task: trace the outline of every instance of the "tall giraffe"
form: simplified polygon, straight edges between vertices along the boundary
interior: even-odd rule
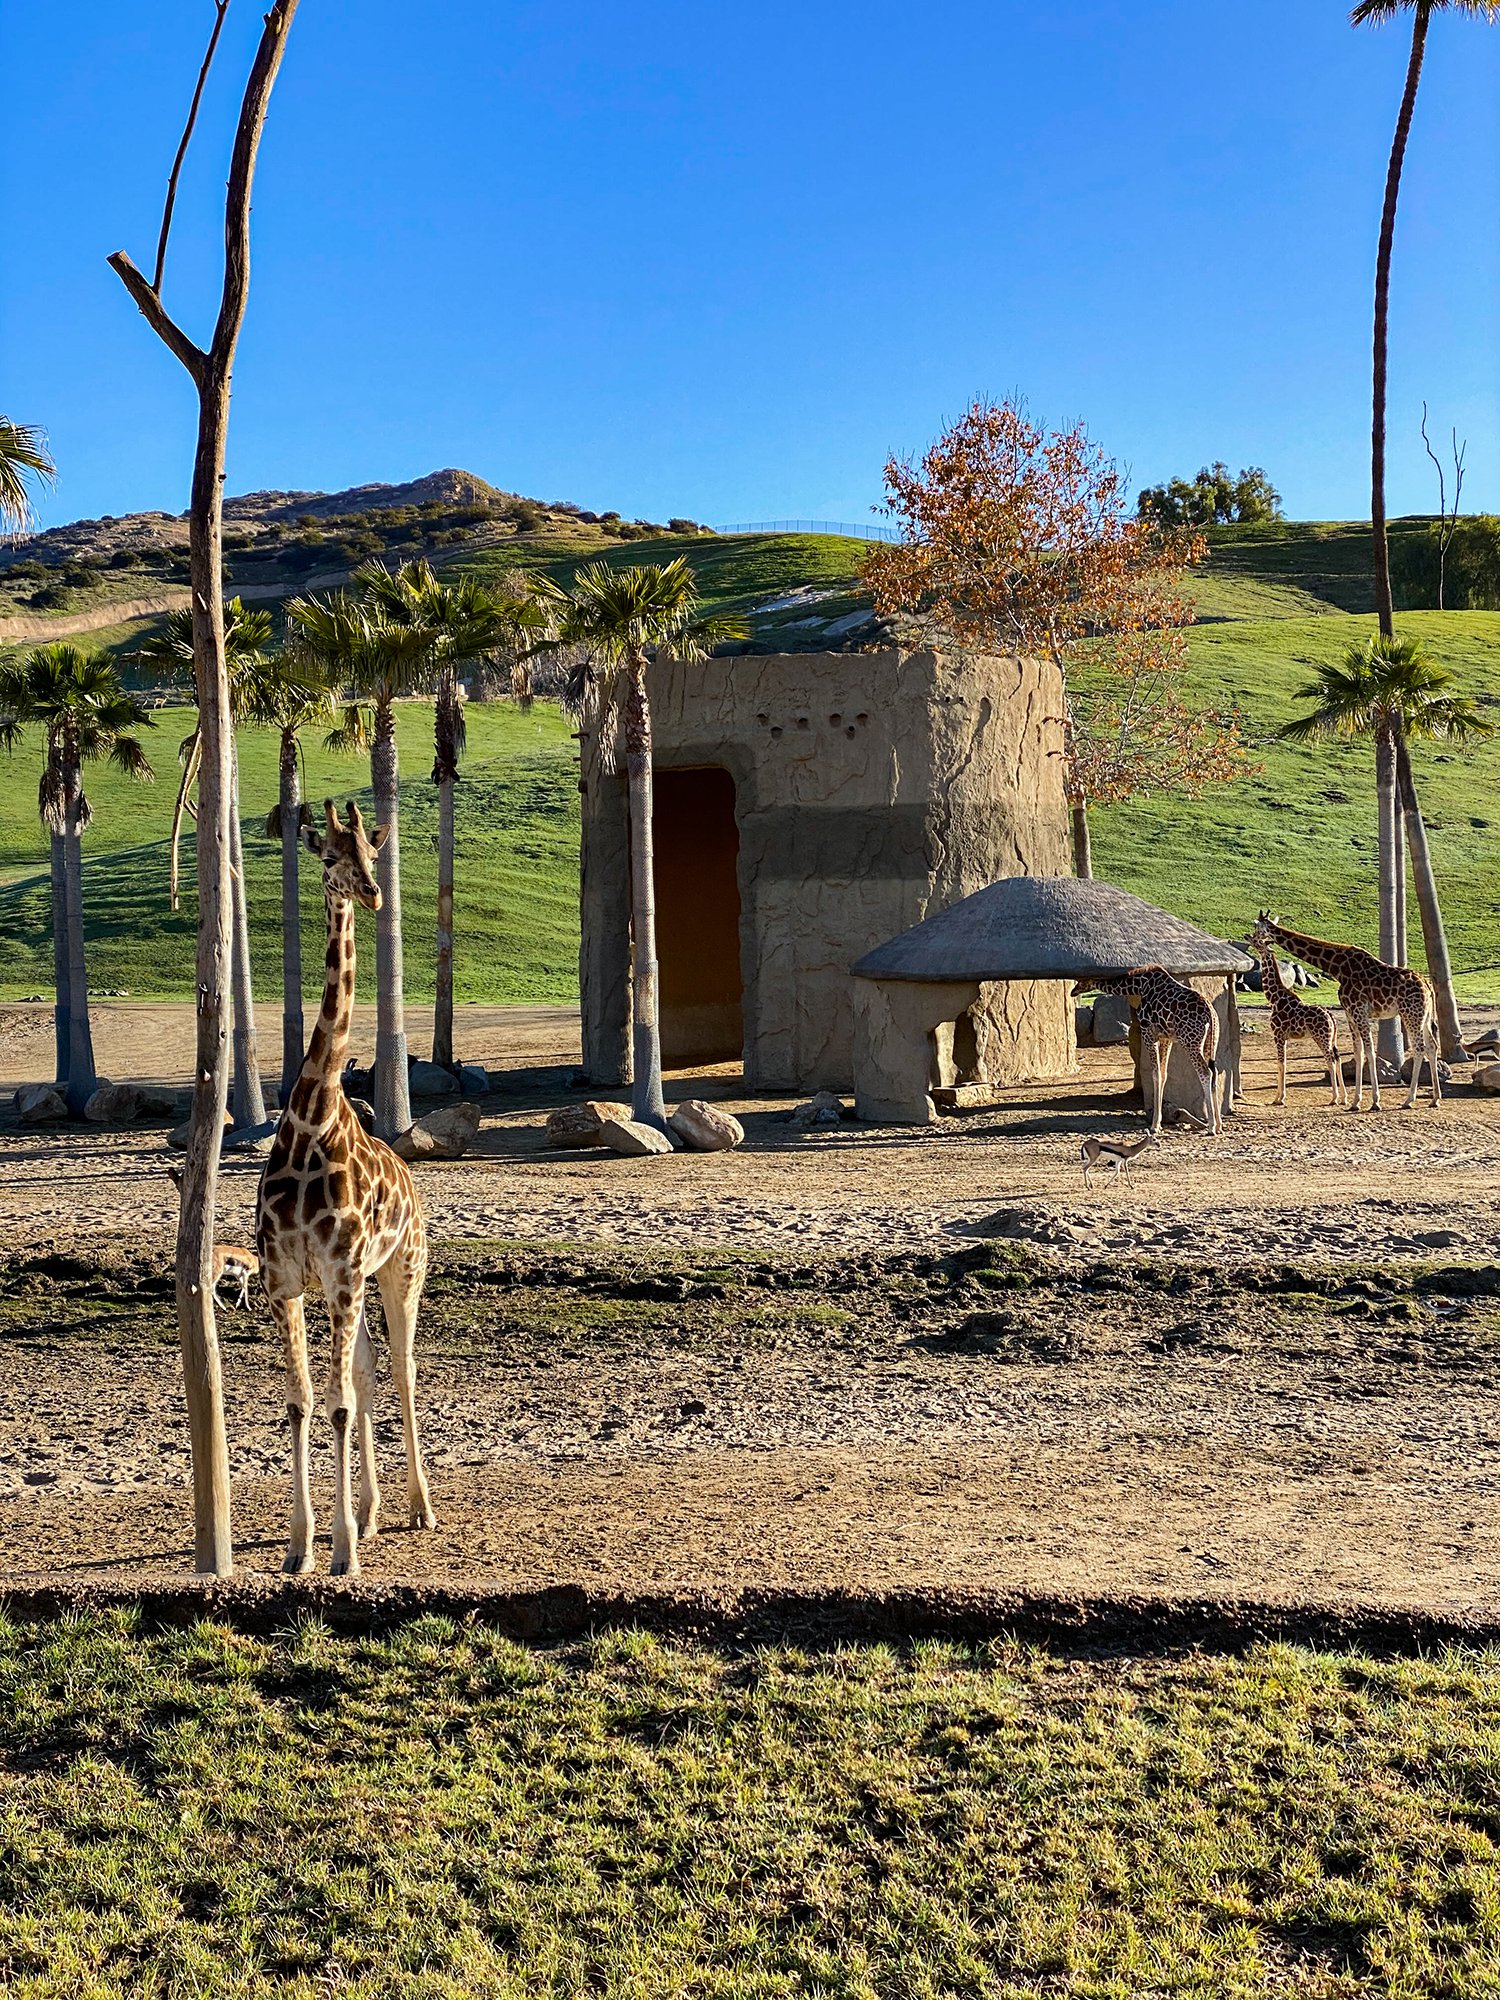
[[[1339,1105],[1348,1100],[1337,1050],[1335,1022],[1329,1009],[1301,1001],[1284,983],[1274,945],[1267,939],[1254,938],[1262,969],[1262,990],[1269,1004],[1270,1024],[1279,1064],[1280,1088],[1276,1104],[1285,1106],[1287,1094],[1287,1043],[1304,1037],[1313,1042],[1322,1055],[1330,1083],[1332,1104]]]
[[[424,1217],[410,1171],[390,1148],[365,1133],[342,1090],[341,1075],[349,1037],[355,986],[355,904],[378,911],[382,898],[374,876],[374,857],[387,835],[381,826],[367,839],[358,809],[350,800],[343,826],[331,800],[325,803],[326,828],[304,827],[305,844],[322,858],[328,935],[324,996],[308,1052],[280,1119],[257,1197],[257,1242],[263,1281],[284,1340],[293,1468],[293,1504],[286,1572],[300,1574],[312,1567],[313,1516],[310,1497],[308,1432],[313,1401],[303,1304],[308,1284],[321,1285],[333,1334],[327,1410],[333,1431],[335,1479],[331,1574],[358,1575],[357,1540],[378,1532],[380,1508],[372,1419],[374,1364],[365,1318],[365,1282],[373,1275],[381,1294],[403,1421],[409,1516],[412,1526],[436,1525],[421,1459],[415,1404],[414,1332],[428,1257]],[[362,1471],[358,1515],[353,1508],[350,1428],[357,1416]]]
[[[1412,1108],[1417,1098],[1423,1055],[1427,1058],[1434,1106],[1441,1101],[1433,995],[1426,981],[1410,967],[1393,967],[1362,950],[1294,931],[1277,923],[1263,910],[1249,936],[1258,950],[1267,944],[1284,950],[1337,980],[1339,1003],[1349,1023],[1355,1059],[1355,1095],[1348,1108],[1357,1112],[1363,1108],[1365,1059],[1368,1055],[1372,1087],[1371,1112],[1381,1109],[1380,1084],[1371,1024],[1378,1019],[1400,1017],[1410,1041],[1412,1074],[1405,1108]]]
[[[1124,997],[1130,1000],[1139,1030],[1142,1055],[1150,1064],[1144,1088],[1149,1131],[1160,1134],[1166,1062],[1173,1042],[1183,1049],[1203,1085],[1204,1127],[1215,1135],[1222,1133],[1222,1111],[1216,1095],[1218,1021],[1213,1009],[1200,994],[1173,978],[1159,965],[1133,968],[1122,975],[1080,979],[1072,992],[1076,999],[1092,991]],[[1225,1104],[1229,1100],[1230,1082],[1226,1079]]]

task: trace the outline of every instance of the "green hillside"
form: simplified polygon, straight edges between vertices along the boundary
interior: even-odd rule
[[[1190,638],[1191,684],[1206,702],[1238,701],[1247,719],[1262,771],[1196,800],[1154,797],[1094,814],[1098,872],[1220,933],[1240,933],[1263,902],[1304,926],[1375,944],[1373,775],[1366,746],[1290,748],[1275,737],[1310,669],[1370,630],[1368,533],[1356,524],[1282,524],[1216,531],[1197,587],[1201,622]],[[569,724],[546,703],[522,717],[506,703],[470,708],[471,754],[460,798],[457,991],[466,1000],[569,1000],[576,990],[576,784]],[[529,565],[565,583],[582,560],[629,564],[686,554],[708,605],[750,615],[757,648],[806,648],[842,642],[825,631],[858,613],[862,542],[822,535],[640,536],[625,542],[588,523],[571,521],[454,554],[448,567],[484,575]],[[93,781],[99,819],[88,840],[87,885],[97,986],[177,996],[191,990],[191,900],[175,919],[165,911],[166,840],[181,714],[162,713],[158,786],[140,791],[102,772]],[[1495,936],[1491,844],[1500,816],[1500,738],[1460,752],[1428,747],[1416,753],[1456,966],[1472,996],[1500,999],[1500,940]],[[20,751],[0,795],[0,996],[45,991],[50,961],[45,845],[35,819],[31,758]],[[415,704],[401,713],[408,991],[420,999],[432,991],[435,800],[429,783],[429,716]],[[277,856],[256,829],[275,789],[273,745],[252,735],[243,753],[258,986],[270,996],[278,979]],[[1402,614],[1500,723],[1500,612]],[[309,790],[367,793],[354,767],[311,751]],[[85,643],[129,644],[137,627],[89,635]],[[315,942],[321,915],[310,881],[305,919]]]

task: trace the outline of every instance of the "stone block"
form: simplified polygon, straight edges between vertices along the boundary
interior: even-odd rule
[[[132,1122],[141,1115],[143,1108],[141,1091],[133,1084],[104,1082],[100,1083],[85,1103],[83,1117],[90,1122],[107,1124]]]
[[[1132,1008],[1128,999],[1120,995],[1100,994],[1093,1003],[1092,1016],[1093,1041],[1095,1046],[1119,1046],[1129,1043],[1132,1024]]]
[[[549,1146],[562,1149],[602,1146],[601,1128],[606,1121],[630,1121],[630,1106],[610,1101],[590,1100],[581,1104],[562,1107],[549,1116],[546,1128],[546,1139]]]
[[[68,1114],[65,1100],[57,1089],[47,1084],[24,1085],[16,1092],[13,1102],[20,1124],[34,1125],[67,1120]]]
[[[460,1158],[473,1143],[480,1126],[480,1113],[477,1106],[467,1101],[441,1107],[419,1119],[393,1142],[393,1148],[402,1158],[412,1162],[423,1160],[450,1160]]]
[[[674,1150],[670,1138],[652,1128],[626,1117],[622,1119],[606,1119],[599,1130],[602,1143],[617,1153],[628,1156],[640,1156],[669,1154]]]
[[[734,1149],[744,1142],[744,1130],[739,1120],[727,1112],[702,1100],[686,1100],[675,1108],[668,1120],[670,1131],[691,1151],[717,1151]]]
[[[462,1093],[466,1096],[483,1096],[490,1090],[490,1079],[487,1071],[482,1065],[466,1063],[460,1066],[459,1080]]]
[[[416,1061],[409,1066],[408,1085],[412,1096],[426,1098],[443,1098],[460,1094],[460,1081],[447,1069],[429,1061]]]
[[[1094,1046],[1094,1038],[1093,1003],[1079,1003],[1074,1008],[1074,1025],[1075,1043],[1080,1048]]]

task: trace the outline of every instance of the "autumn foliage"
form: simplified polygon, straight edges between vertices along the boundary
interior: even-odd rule
[[[879,612],[906,615],[965,646],[1051,656],[1064,678],[1066,789],[1074,820],[1075,867],[1089,874],[1087,808],[1160,788],[1192,792],[1241,773],[1247,762],[1236,712],[1195,708],[1185,696],[1186,630],[1195,616],[1183,582],[1207,552],[1203,539],[1138,518],[1130,509],[1120,472],[1081,426],[1048,434],[1015,403],[976,402],[915,464],[892,459],[885,469],[888,509],[903,529],[901,542],[875,546],[864,568]]]

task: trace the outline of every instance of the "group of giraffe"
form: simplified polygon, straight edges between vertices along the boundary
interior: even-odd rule
[[[1415,1105],[1425,1058],[1434,1106],[1441,1101],[1434,1003],[1429,984],[1411,968],[1390,966],[1365,951],[1288,929],[1262,910],[1249,936],[1260,963],[1280,1073],[1279,1105],[1286,1102],[1288,1044],[1299,1039],[1311,1040],[1325,1061],[1334,1105],[1346,1104],[1356,1112],[1364,1107],[1365,1068],[1368,1061],[1372,1113],[1382,1107],[1372,1024],[1381,1019],[1400,1018],[1412,1049],[1407,1109]],[[1205,998],[1157,965],[1135,968],[1121,975],[1079,981],[1074,997],[1094,992],[1123,996],[1132,1004],[1147,1070],[1146,1105],[1149,1131],[1160,1134],[1166,1064],[1174,1043],[1188,1057],[1203,1091],[1203,1127],[1216,1135],[1222,1131],[1222,1117],[1233,1109],[1234,1081],[1226,1074],[1220,1079],[1217,1060],[1218,1018]],[[1332,1012],[1300,1000],[1283,980],[1276,954],[1281,949],[1337,980],[1339,1004],[1349,1024],[1355,1062],[1355,1091],[1351,1102],[1344,1084]]]
[[[330,799],[322,830],[308,817],[303,838],[322,863],[328,930],[322,1006],[301,1070],[280,1117],[258,1192],[255,1235],[259,1272],[283,1338],[293,1474],[291,1532],[284,1570],[297,1575],[313,1567],[314,1517],[310,1493],[309,1430],[313,1408],[304,1301],[311,1285],[323,1292],[333,1340],[326,1410],[333,1431],[334,1463],[331,1574],[359,1574],[358,1544],[378,1533],[381,1506],[373,1433],[374,1362],[365,1315],[366,1288],[373,1279],[382,1302],[403,1423],[409,1521],[414,1528],[436,1525],[418,1437],[413,1341],[428,1257],[425,1217],[410,1170],[393,1150],[364,1131],[342,1087],[355,991],[355,909],[380,909],[375,859],[387,829],[368,832],[352,800],[342,821]],[[1335,978],[1356,1046],[1355,1110],[1363,1101],[1365,1057],[1369,1060],[1375,1110],[1381,1099],[1370,1024],[1399,1015],[1416,1051],[1408,1106],[1415,1102],[1422,1053],[1429,1062],[1434,1103],[1440,1099],[1431,993],[1419,974],[1384,964],[1367,953],[1285,929],[1263,911],[1251,935],[1262,961],[1285,1102],[1287,1043],[1305,1036],[1323,1055],[1337,1103],[1343,1094],[1333,1022],[1327,1011],[1300,1001],[1283,984],[1274,954],[1281,947]],[[1074,990],[1124,995],[1132,1005],[1149,1062],[1148,1131],[1159,1136],[1166,1060],[1174,1043],[1188,1055],[1203,1085],[1204,1126],[1217,1135],[1232,1104],[1233,1084],[1227,1074],[1218,1092],[1217,1016],[1203,997],[1156,965],[1082,983]],[[226,1253],[225,1270],[248,1291],[250,1253]],[[356,1432],[361,1464],[358,1503],[353,1488],[353,1445]]]

